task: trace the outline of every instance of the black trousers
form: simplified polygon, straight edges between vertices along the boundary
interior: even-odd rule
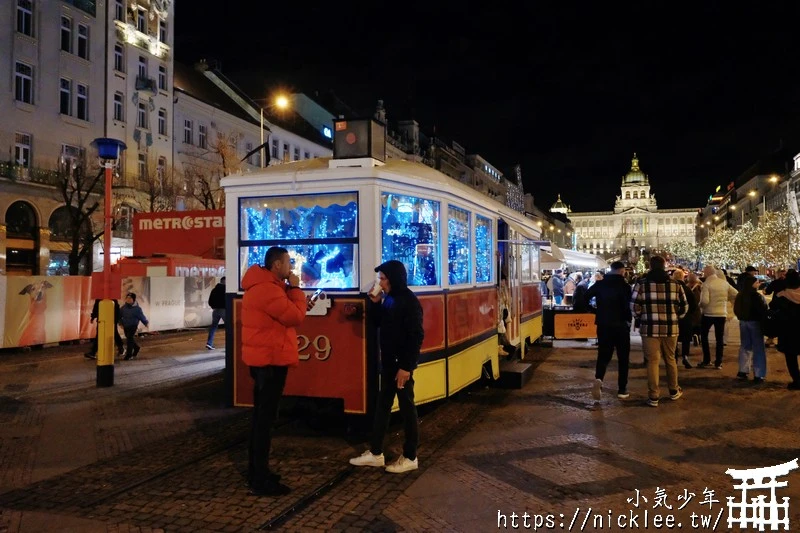
[[[787,369],[791,377],[793,382],[800,383],[800,366],[798,362],[798,354],[793,354],[785,353],[785,357]]]
[[[114,329],[114,341],[119,353],[123,353],[122,352],[124,348],[124,344],[118,330],[118,328],[115,324]],[[96,355],[98,351],[98,340],[99,328],[98,326],[95,336],[92,341],[92,345],[91,352]]]
[[[248,479],[253,486],[263,485],[267,480],[269,472],[269,456],[271,441],[271,430],[277,418],[280,400],[284,389],[288,370],[286,366],[270,366],[250,367],[250,374],[254,381],[253,398],[254,404],[249,449]]]
[[[715,352],[715,365],[720,365],[723,357],[724,341],[724,329],[726,322],[726,317],[712,317],[703,315],[701,323],[701,333],[703,356],[703,364],[710,364],[710,352],[709,337],[710,329],[713,325],[715,332],[715,339],[716,343]]]
[[[399,410],[404,422],[404,436],[403,455],[408,459],[412,460],[416,459],[419,438],[417,409],[414,400],[414,384],[413,375],[406,383],[403,389],[397,389],[396,371],[392,372],[384,372],[381,377],[381,389],[378,394],[371,444],[371,452],[376,455],[383,453],[383,443],[390,421],[391,409],[396,395],[398,399]]]
[[[138,327],[138,323],[137,326],[131,327],[123,327],[126,338],[127,344],[127,352],[126,356],[133,355],[134,351],[138,351],[139,347],[135,340]]]
[[[603,380],[606,372],[607,367],[612,358],[613,353],[616,348],[618,363],[618,391],[625,391],[627,387],[629,368],[630,344],[630,328],[626,325],[624,326],[597,326],[598,346],[598,353],[596,367],[596,379]]]

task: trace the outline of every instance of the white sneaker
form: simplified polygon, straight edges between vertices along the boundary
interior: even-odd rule
[[[598,401],[601,399],[602,391],[602,380],[598,379],[595,379],[592,390],[592,396],[594,400]]]
[[[418,469],[418,459],[410,460],[405,457],[401,455],[395,462],[386,467],[386,471],[390,473],[402,473]]]
[[[372,454],[371,450],[367,450],[358,457],[349,459],[349,463],[356,466],[385,467],[385,460],[383,454],[377,455]]]

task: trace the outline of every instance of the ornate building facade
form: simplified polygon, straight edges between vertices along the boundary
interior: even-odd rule
[[[636,153],[634,154],[629,172],[623,177],[621,185],[621,194],[617,196],[613,211],[584,212],[580,213],[573,212],[562,202],[560,197],[551,210],[561,212],[567,210],[575,232],[577,250],[601,255],[605,258],[621,257],[629,260],[643,252],[658,251],[663,250],[666,244],[673,241],[685,241],[694,242],[696,221],[698,208],[674,209],[658,209],[655,194],[651,192],[648,176],[641,171]]]

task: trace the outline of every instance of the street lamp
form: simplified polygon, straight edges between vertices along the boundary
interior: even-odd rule
[[[265,149],[264,142],[264,107],[260,107],[260,130],[261,136],[260,140],[261,168],[265,168]],[[276,107],[281,110],[286,110],[289,106],[289,99],[284,95],[280,95],[276,97],[273,105],[266,107]]]
[[[98,328],[98,345],[96,375],[96,387],[107,387],[114,385],[114,331],[116,327],[114,298],[111,285],[111,265],[110,261],[112,234],[112,170],[122,151],[126,149],[125,143],[119,140],[110,138],[97,138],[90,144],[97,149],[105,171],[104,226],[103,240],[104,250],[103,285],[103,298],[99,305]]]

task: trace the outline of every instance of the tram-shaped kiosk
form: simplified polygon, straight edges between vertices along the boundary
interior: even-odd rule
[[[482,372],[496,380],[499,376],[497,327],[499,318],[497,287],[501,271],[507,276],[511,295],[511,321],[506,334],[513,344],[535,341],[541,334],[541,297],[538,280],[539,269],[538,228],[529,219],[426,165],[397,159],[384,162],[369,157],[344,159],[317,158],[269,167],[257,173],[223,178],[226,201],[227,342],[226,368],[235,406],[252,405],[252,381],[241,357],[241,279],[249,266],[263,263],[266,250],[275,245],[288,249],[304,290],[309,294],[322,288],[322,296],[297,331],[300,365],[289,370],[284,395],[340,399],[346,413],[365,414],[370,409],[372,396],[379,385],[377,333],[369,315],[366,294],[376,281],[374,267],[391,258],[405,263],[410,288],[417,294],[423,309],[425,336],[415,377],[415,396],[418,404],[445,398],[481,378]]]

